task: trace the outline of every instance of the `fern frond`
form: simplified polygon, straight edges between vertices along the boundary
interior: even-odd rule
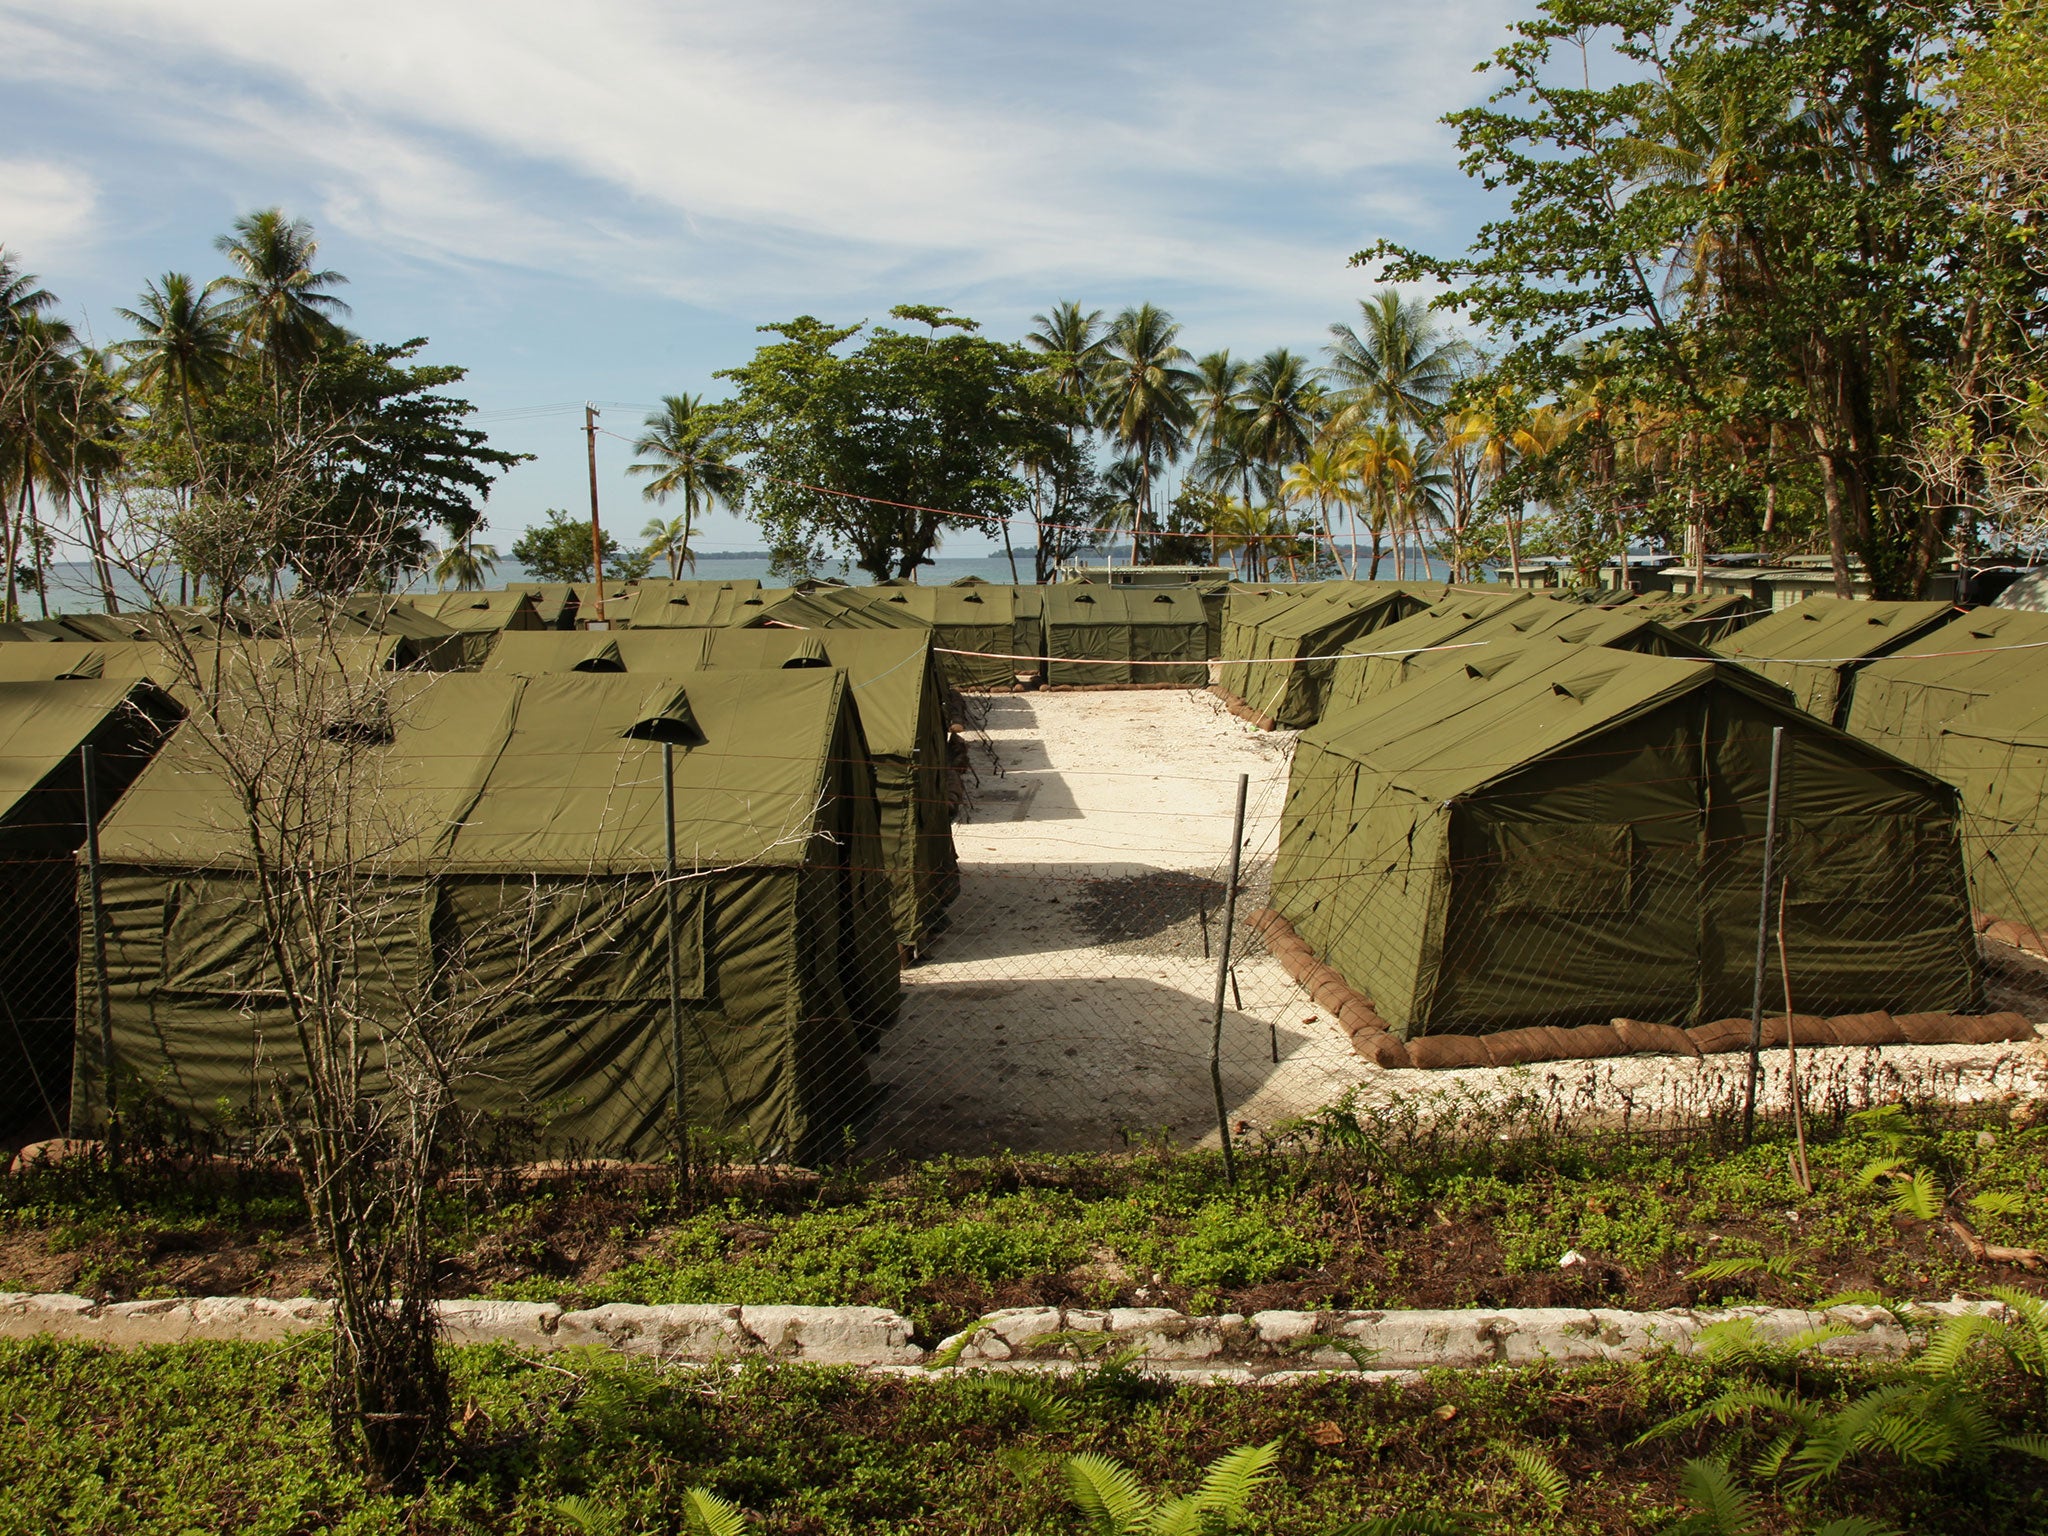
[[[1071,1498],[1098,1536],[1131,1536],[1147,1527],[1153,1512],[1153,1499],[1133,1472],[1109,1458],[1093,1453],[1082,1453],[1067,1457],[1063,1466]]]
[[[1925,1222],[1931,1222],[1940,1216],[1946,1204],[1945,1193],[1939,1183],[1925,1169],[1916,1169],[1908,1176],[1901,1176],[1897,1182],[1897,1188],[1887,1206],[1895,1212]]]
[[[1814,1531],[1813,1536],[1899,1536],[1894,1528],[1882,1525],[1863,1517],[1844,1517],[1830,1522]]]
[[[1754,1496],[1741,1486],[1725,1463],[1694,1458],[1686,1462],[1679,1483],[1680,1494],[1697,1509],[1703,1518],[1700,1527],[1716,1536],[1744,1536],[1758,1529],[1758,1508]]]
[[[1240,1447],[1218,1458],[1206,1471],[1192,1498],[1194,1506],[1201,1514],[1220,1516],[1231,1523],[1246,1515],[1251,1497],[1274,1477],[1280,1451],[1280,1441],[1276,1439],[1263,1445]]]
[[[1874,1160],[1863,1167],[1851,1186],[1858,1190],[1866,1190],[1883,1180],[1899,1174],[1908,1166],[1910,1159],[1899,1155]]]
[[[1569,1481],[1558,1467],[1541,1451],[1529,1446],[1510,1445],[1503,1448],[1505,1455],[1524,1479],[1532,1485],[1552,1516],[1561,1514],[1569,1493]]]
[[[553,1504],[553,1514],[587,1536],[624,1536],[624,1518],[620,1513],[579,1495],[568,1495],[556,1499]]]
[[[1919,1358],[1918,1367],[1925,1374],[1942,1376],[1951,1375],[1961,1368],[1978,1339],[1999,1334],[2002,1324],[1983,1315],[1967,1314],[1944,1322]]]
[[[2029,1208],[2029,1202],[2025,1197],[2010,1191],[1984,1191],[1971,1196],[1967,1203],[1972,1211],[1981,1216],[2001,1217],[2021,1214]]]
[[[2039,1460],[2048,1461],[2048,1434],[2026,1433],[2021,1435],[2000,1437],[1994,1443],[1998,1448],[2013,1451]]]
[[[1145,1528],[1146,1536],[1202,1536],[1205,1531],[1228,1530],[1227,1522],[1221,1519],[1210,1520],[1197,1505],[1194,1495],[1182,1495],[1156,1507],[1149,1525]]]
[[[1074,1401],[1042,1378],[1019,1375],[990,1375],[979,1383],[982,1393],[1020,1409],[1034,1429],[1056,1429],[1070,1424],[1078,1410]]]
[[[684,1491],[685,1529],[693,1536],[746,1536],[748,1525],[745,1511],[737,1504],[701,1487],[692,1487]]]
[[[987,1319],[978,1319],[948,1342],[945,1348],[937,1352],[923,1367],[928,1371],[942,1371],[956,1366],[973,1338],[988,1325]]]

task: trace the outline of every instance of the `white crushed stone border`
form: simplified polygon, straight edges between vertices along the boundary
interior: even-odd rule
[[[453,1345],[498,1344],[538,1353],[590,1347],[675,1365],[718,1365],[757,1361],[854,1366],[885,1374],[927,1378],[952,1369],[1062,1374],[1112,1356],[1128,1356],[1131,1369],[1186,1382],[1279,1384],[1335,1374],[1407,1382],[1426,1370],[1633,1361],[1692,1352],[1701,1329],[1736,1318],[1752,1318],[1760,1338],[1779,1341],[1828,1324],[1847,1330],[1818,1347],[1826,1356],[1876,1360],[1903,1358],[1915,1347],[1918,1330],[1967,1313],[2001,1314],[1999,1302],[1908,1303],[1901,1318],[1882,1306],[1843,1305],[1817,1310],[1757,1307],[1636,1311],[1564,1308],[1281,1311],[1203,1316],[1151,1308],[1015,1308],[992,1312],[929,1351],[912,1342],[913,1324],[895,1312],[873,1307],[612,1304],[567,1312],[555,1304],[475,1299],[437,1302],[444,1338]],[[326,1327],[332,1307],[325,1300],[218,1297],[103,1303],[68,1294],[0,1293],[0,1339],[50,1337],[122,1349],[196,1342],[278,1342]]]

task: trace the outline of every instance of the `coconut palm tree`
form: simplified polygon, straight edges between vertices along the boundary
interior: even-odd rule
[[[697,554],[689,545],[690,528],[688,520],[682,517],[667,519],[656,517],[648,521],[641,531],[641,537],[646,540],[645,553],[649,560],[661,559],[667,561],[671,579],[680,579],[683,567],[695,570]]]
[[[80,346],[71,353],[67,392],[60,407],[63,420],[62,447],[67,460],[52,487],[63,507],[78,514],[106,613],[120,612],[102,507],[106,488],[121,476],[133,431],[129,404],[112,362],[104,351]]]
[[[731,461],[734,446],[729,425],[700,396],[685,394],[663,396],[660,409],[645,418],[643,434],[634,442],[634,451],[648,459],[630,466],[627,473],[652,477],[643,489],[643,499],[660,504],[680,494],[684,514],[671,525],[655,518],[643,531],[643,536],[659,542],[659,550],[650,542],[650,553],[660,552],[668,559],[672,577],[678,577],[682,564],[696,565],[690,542],[694,519],[719,507],[736,507],[744,493],[744,474]]]
[[[1360,304],[1360,326],[1331,325],[1328,370],[1336,384],[1343,431],[1374,419],[1422,428],[1434,423],[1460,379],[1466,344],[1447,337],[1425,304],[1406,300],[1391,286]]]
[[[465,532],[463,537],[450,545],[441,552],[430,573],[439,590],[476,591],[484,588],[499,559],[497,549],[491,545],[474,543]]]
[[[1382,538],[1391,535],[1394,543],[1397,577],[1406,573],[1400,538],[1403,514],[1409,509],[1411,490],[1417,471],[1414,449],[1404,432],[1394,423],[1385,422],[1352,434],[1344,443],[1344,461],[1356,485],[1352,507],[1366,516],[1372,541],[1372,558],[1368,579],[1376,579],[1382,554]]]
[[[6,546],[0,562],[4,567],[5,617],[18,617],[18,565],[23,541],[26,537],[43,618],[48,617],[46,539],[39,512],[37,487],[61,484],[69,456],[65,407],[75,369],[76,336],[68,323],[40,312],[45,306],[38,305],[15,316],[5,345],[5,365],[10,381],[5,417],[0,419],[0,482],[14,491],[15,509],[0,532]]]
[[[1318,371],[1305,358],[1284,347],[1271,350],[1249,368],[1242,389],[1244,429],[1251,453],[1262,462],[1278,468],[1306,457],[1320,427],[1325,401]]]
[[[1337,548],[1330,521],[1330,510],[1334,505],[1355,511],[1358,504],[1357,475],[1346,443],[1341,440],[1327,440],[1312,446],[1302,460],[1288,466],[1279,488],[1282,501],[1289,503],[1314,503],[1322,536],[1334,554]],[[1351,562],[1347,577],[1356,579],[1358,556],[1355,516],[1351,542]],[[1374,550],[1375,573],[1379,556],[1376,535]]]
[[[1102,421],[1112,437],[1123,446],[1135,474],[1133,506],[1133,564],[1138,563],[1138,540],[1151,504],[1154,477],[1158,469],[1178,458],[1186,448],[1197,413],[1194,398],[1201,382],[1188,352],[1177,343],[1181,327],[1164,311],[1148,303],[1125,309],[1110,326],[1097,382]]]
[[[1036,328],[1025,337],[1025,345],[1041,356],[1040,368],[1052,384],[1055,395],[1069,405],[1068,428],[1070,439],[1093,422],[1097,375],[1104,360],[1106,343],[1100,310],[1083,311],[1076,302],[1062,300],[1050,312],[1032,317]]]
[[[128,361],[130,378],[137,391],[151,393],[166,407],[174,403],[180,411],[189,444],[197,461],[201,452],[192,410],[194,400],[204,398],[227,379],[235,357],[234,321],[223,305],[185,274],[172,271],[147,288],[135,310],[119,308],[114,313],[135,326],[141,335],[114,348]]]
[[[319,246],[307,221],[288,219],[279,208],[270,208],[236,220],[230,233],[216,238],[215,248],[228,258],[232,270],[210,288],[224,295],[224,309],[247,348],[262,355],[276,385],[301,370],[339,330],[336,317],[350,313],[347,304],[324,289],[346,284],[348,279],[336,270],[314,271]]]

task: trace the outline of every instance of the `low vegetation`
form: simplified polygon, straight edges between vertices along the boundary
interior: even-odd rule
[[[659,1172],[479,1170],[445,1182],[433,1209],[441,1292],[538,1300],[886,1305],[904,1311],[931,1342],[989,1308],[1008,1305],[1168,1305],[1193,1311],[1394,1306],[1804,1304],[1847,1293],[1934,1300],[2004,1282],[2043,1291],[2043,1272],[1996,1257],[2048,1246],[2048,1134],[2027,1103],[1857,1112],[1810,1128],[1811,1194],[1788,1171],[1789,1136],[1767,1129],[1749,1148],[1709,1131],[1684,1140],[1546,1131],[1528,1105],[1481,1111],[1446,1099],[1433,1110],[1337,1108],[1274,1137],[1242,1159],[1235,1191],[1212,1153],[1141,1147],[1120,1155],[941,1160],[894,1172],[854,1165],[807,1177],[728,1168],[703,1180],[704,1195],[683,1205]],[[90,1164],[32,1168],[0,1182],[0,1289],[69,1290],[111,1298],[203,1293],[320,1294],[325,1274],[292,1179],[264,1166],[222,1163],[195,1177],[189,1159],[162,1152],[115,1181]]]

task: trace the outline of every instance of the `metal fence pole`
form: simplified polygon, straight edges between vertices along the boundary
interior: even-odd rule
[[[1240,774],[1237,791],[1214,994],[1212,1025],[1211,1078],[1227,1183],[1233,1189],[1236,1182],[1234,1157],[1221,1071],[1221,1043],[1225,992],[1230,976],[1230,961],[1248,792],[1248,774]]]
[[[1755,956],[1750,1045],[1744,1108],[1744,1144],[1753,1138],[1757,1089],[1760,1070],[1761,1034],[1767,943],[1771,913],[1771,896],[1780,790],[1784,728],[1780,726],[1772,730],[1769,785]]]
[[[677,892],[678,871],[673,742],[662,742],[664,836],[664,876],[663,880],[669,1037],[672,1065],[672,1106],[676,1124],[678,1183],[687,1194],[691,1181],[691,1153],[687,1114],[687,1089],[683,1036]]]
[[[80,757],[92,952],[107,1117],[106,1144],[109,1166],[118,1166],[121,1159],[121,1127],[112,1022],[98,834],[99,811],[96,778],[96,750],[89,744],[80,746]]]

